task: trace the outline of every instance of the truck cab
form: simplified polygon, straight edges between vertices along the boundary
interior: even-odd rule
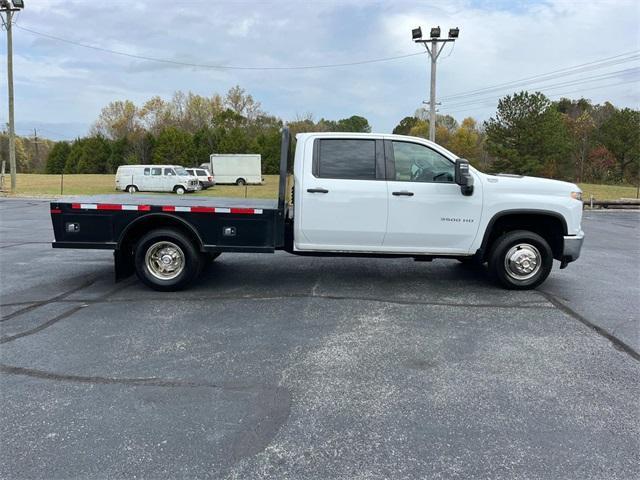
[[[475,264],[487,263],[489,273],[501,286],[512,289],[531,289],[541,284],[550,273],[555,258],[563,269],[578,258],[584,237],[581,227],[582,205],[580,188],[571,183],[531,177],[484,174],[439,145],[421,138],[397,135],[344,133],[299,133],[292,163],[289,158],[290,136],[286,128],[282,137],[278,200],[225,199],[212,197],[171,198],[160,196],[138,197],[98,196],[50,204],[57,248],[106,248],[115,250],[116,274],[119,278],[134,271],[143,282],[157,290],[177,290],[185,287],[197,277],[204,263],[224,252],[272,253],[280,249],[295,255],[383,257],[411,257],[422,262],[444,257]],[[293,194],[289,202],[286,197],[288,166],[293,165]]]
[[[294,164],[295,193],[294,250],[300,252],[341,252],[442,257],[457,257],[464,261],[487,262],[496,239],[514,231],[528,232],[523,239],[533,236],[540,237],[516,247],[507,260],[507,286],[530,285],[535,272],[547,270],[553,258],[559,259],[562,268],[578,257],[584,234],[581,229],[582,206],[580,189],[574,184],[553,180],[513,175],[488,175],[480,172],[445,148],[422,138],[394,135],[323,133],[298,135]]]
[[[468,174],[473,180],[472,190],[465,195],[455,180],[457,156],[439,145],[421,138],[393,135],[323,133],[298,135],[294,169],[297,215],[295,219],[295,245],[297,250],[359,251],[397,253],[467,255],[479,249],[482,239],[477,236],[497,214],[520,213],[521,219],[529,211],[547,212],[558,218],[562,217],[571,235],[581,236],[580,224],[582,204],[571,196],[581,191],[576,185],[559,181],[510,175],[486,175],[469,166]]]

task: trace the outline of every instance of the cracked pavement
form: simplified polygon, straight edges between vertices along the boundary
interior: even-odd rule
[[[516,292],[501,290],[488,283],[485,272],[440,259],[428,264],[405,259],[306,258],[287,255],[223,254],[193,289],[181,293],[160,293],[146,289],[134,278],[114,285],[110,251],[52,250],[48,203],[35,200],[0,199],[0,308],[0,478],[272,478],[283,479],[544,478],[627,479],[640,477],[640,364],[637,360],[640,280],[632,259],[640,257],[640,215],[636,212],[586,212],[583,226],[587,236],[582,258],[564,270],[555,269],[540,291]]]

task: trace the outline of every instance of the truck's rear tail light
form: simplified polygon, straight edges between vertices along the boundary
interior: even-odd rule
[[[50,211],[51,214],[60,214],[63,212],[61,211],[63,210],[59,209],[52,208]]]
[[[208,179],[208,180],[210,183],[213,179],[213,177],[209,176]]]

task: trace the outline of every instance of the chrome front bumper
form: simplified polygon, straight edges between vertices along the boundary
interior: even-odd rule
[[[572,262],[578,259],[580,255],[584,239],[584,232],[580,231],[577,235],[564,236],[563,248],[563,252],[561,264],[561,268],[565,268],[567,264]]]

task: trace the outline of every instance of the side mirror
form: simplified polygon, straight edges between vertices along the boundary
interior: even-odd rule
[[[469,167],[469,162],[464,159],[457,159],[455,163],[455,183],[460,185],[462,194],[466,196],[472,195],[473,191],[473,178],[470,172]]]

